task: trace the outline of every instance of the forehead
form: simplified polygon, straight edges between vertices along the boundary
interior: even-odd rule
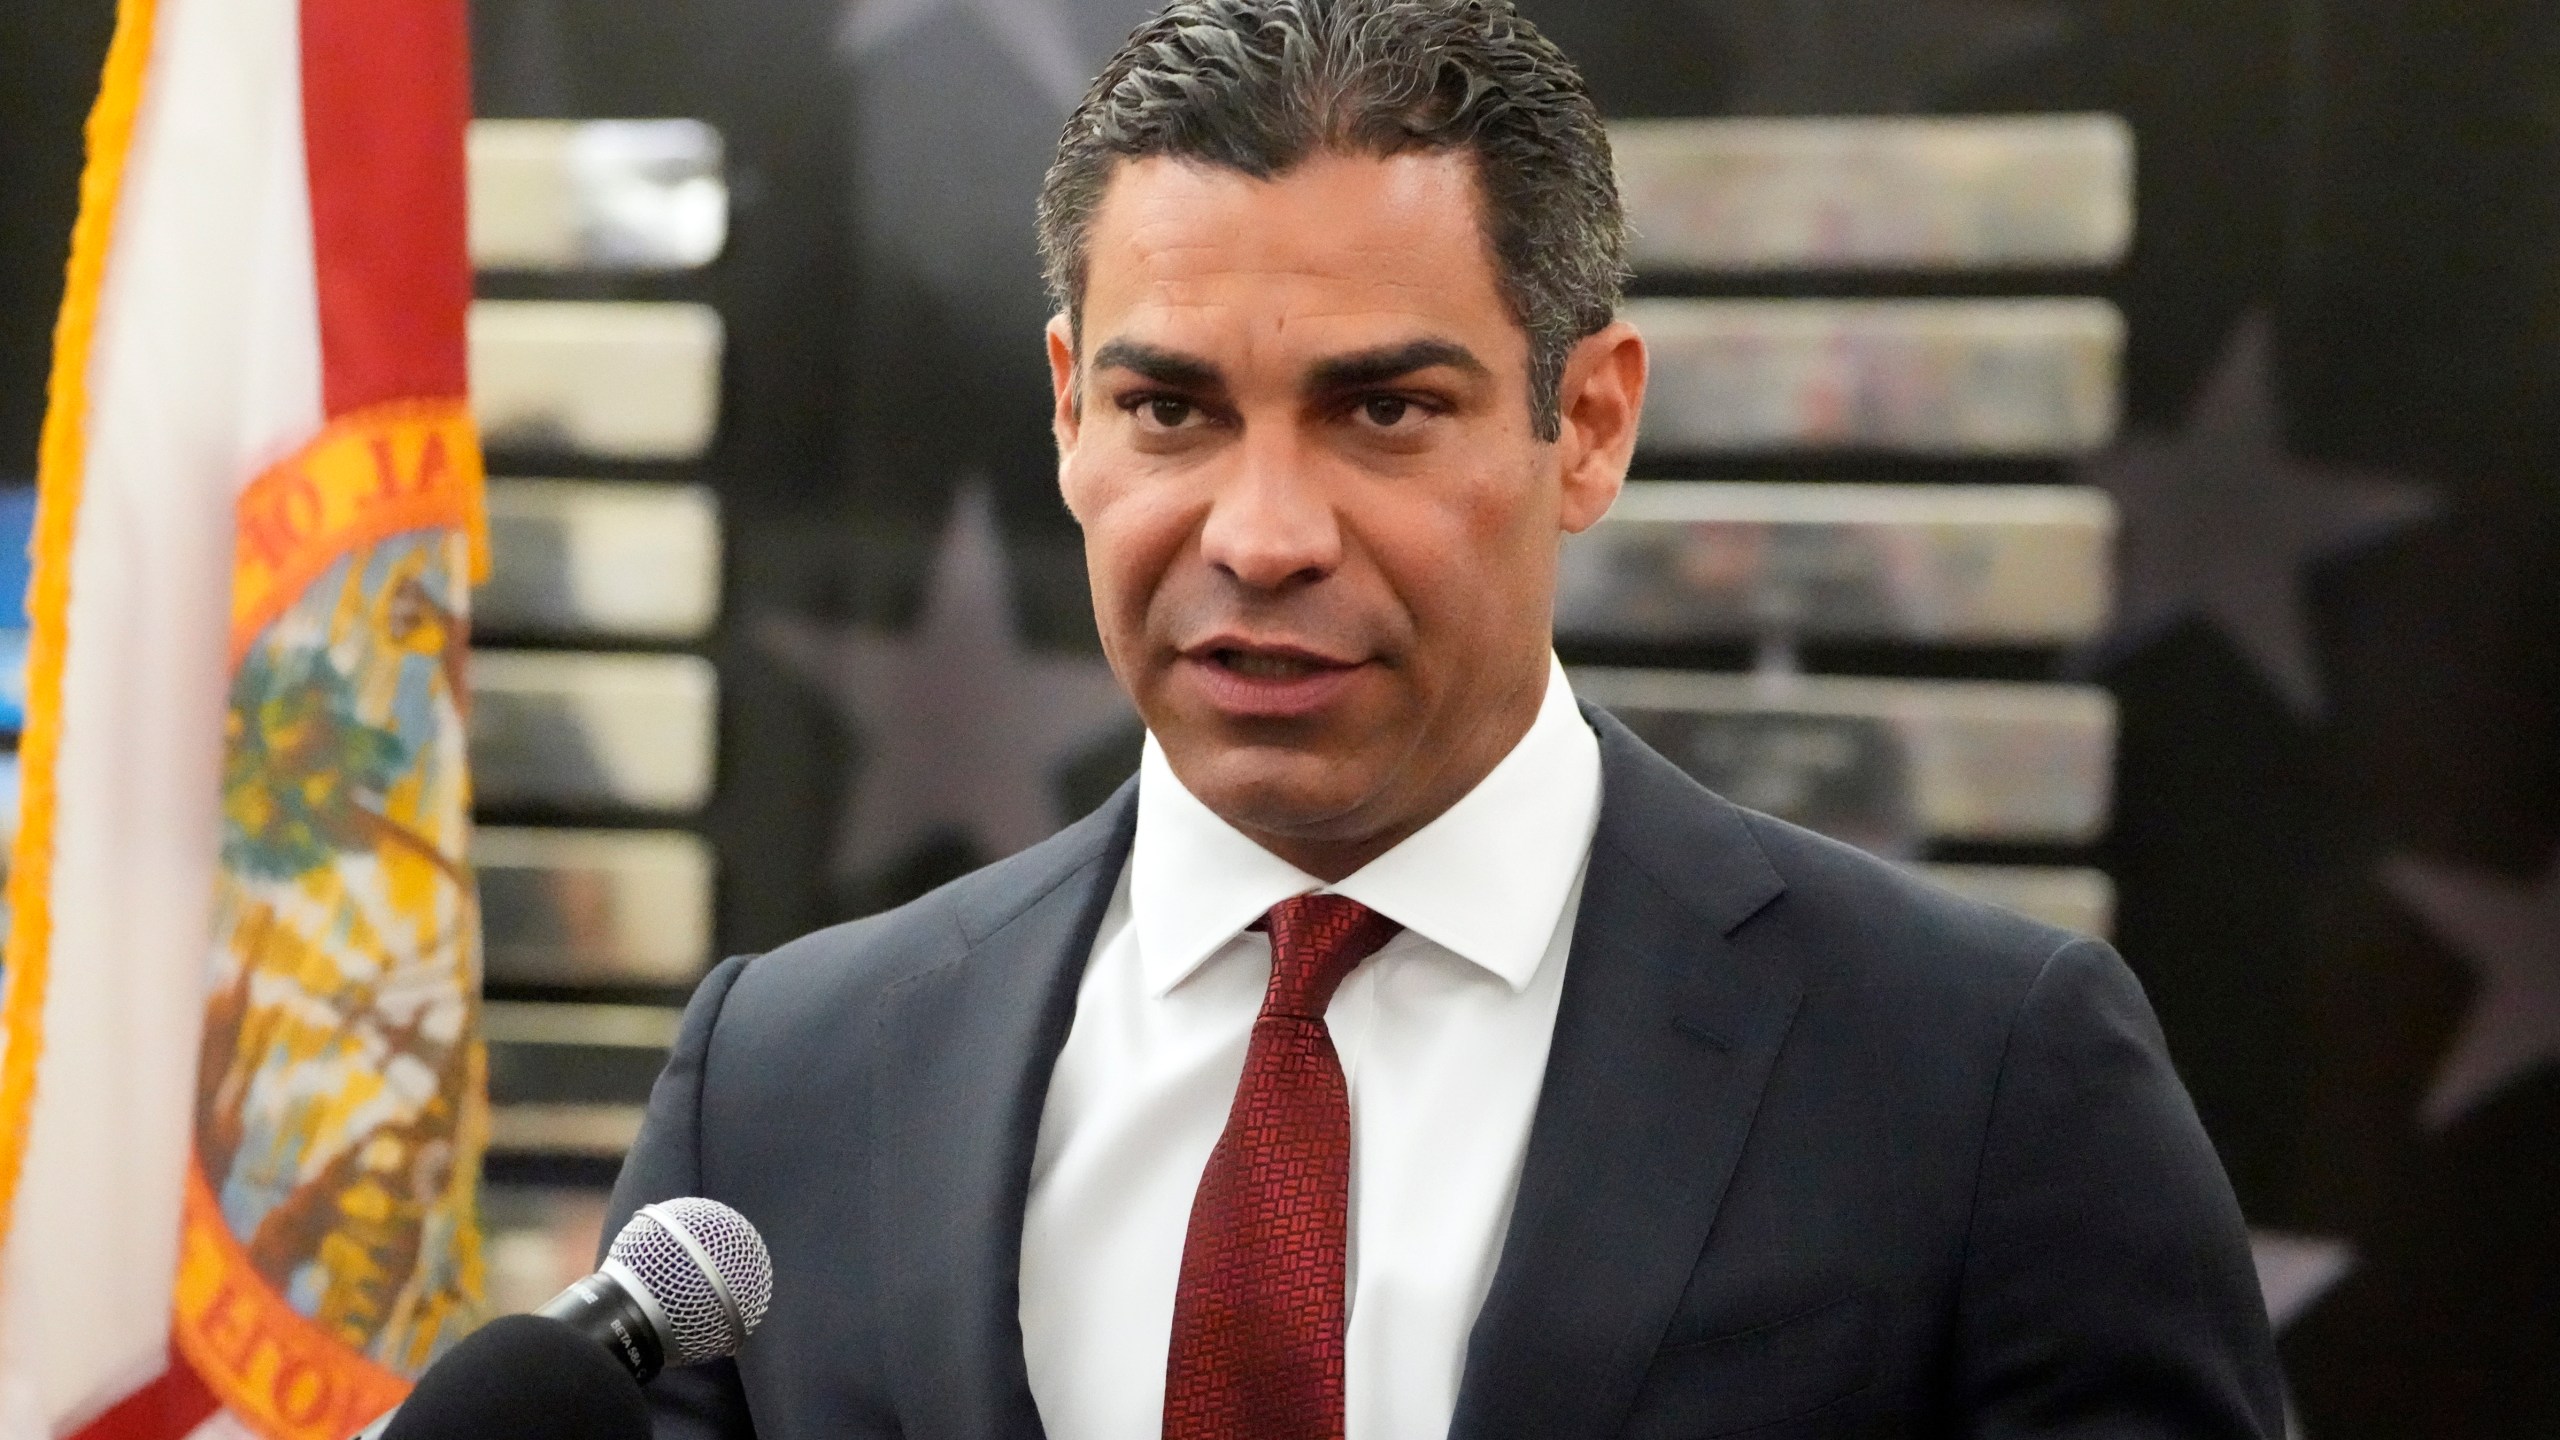
[[[1117,166],[1088,234],[1083,326],[1087,349],[1114,338],[1131,338],[1195,349],[1287,354],[1357,347],[1431,331],[1500,351],[1499,331],[1518,332],[1496,281],[1473,159],[1463,152],[1439,151],[1376,157],[1325,153],[1267,181],[1226,167],[1159,156]]]

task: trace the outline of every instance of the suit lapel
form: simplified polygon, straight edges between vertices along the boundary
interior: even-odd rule
[[[1705,1244],[1800,994],[1792,981],[1742,965],[1725,938],[1784,889],[1736,810],[1698,787],[1602,712],[1585,711],[1602,741],[1604,793],[1548,1065],[1501,1261],[1470,1341],[1452,1440],[1567,1440],[1615,1433]]]
[[[1129,848],[1135,818],[1134,781],[1102,809],[1043,848],[1057,857],[1019,884],[965,894],[954,907],[965,950],[955,959],[899,982],[884,996],[879,1019],[871,1191],[883,1246],[872,1272],[886,1282],[873,1301],[884,1324],[901,1432],[911,1440],[1037,1440],[1043,1432],[1029,1387],[1019,1321],[1018,1267],[1030,1171],[1047,1087],[1073,1018],[1078,983]]]

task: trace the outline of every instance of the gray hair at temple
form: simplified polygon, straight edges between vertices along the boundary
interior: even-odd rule
[[[1210,163],[1271,180],[1318,152],[1385,156],[1410,151],[1467,150],[1475,159],[1496,280],[1530,342],[1530,410],[1540,439],[1558,437],[1561,374],[1574,344],[1612,323],[1626,276],[1627,237],[1605,130],[1576,67],[1505,0],[1179,0],[1137,30],[1107,64],[1067,122],[1040,195],[1037,231],[1049,289],[1080,338],[1087,230],[1120,160],[1160,156]]]

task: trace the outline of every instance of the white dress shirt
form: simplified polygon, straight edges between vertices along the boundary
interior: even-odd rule
[[[1020,1311],[1031,1389],[1052,1440],[1152,1440],[1160,1434],[1172,1314],[1190,1208],[1208,1157],[1225,1124],[1271,967],[1268,939],[1245,928],[1281,899],[1330,889],[1403,923],[1405,930],[1343,982],[1326,1014],[1348,1080],[1353,1151],[1347,1333],[1347,1440],[1415,1440],[1447,1433],[1470,1332],[1495,1270],[1543,1077],[1600,794],[1598,745],[1555,663],[1532,728],[1476,788],[1426,827],[1342,882],[1328,887],[1234,830],[1185,789],[1150,736],[1142,758],[1135,843],[1099,931],[1041,1117],[1023,1239]]]

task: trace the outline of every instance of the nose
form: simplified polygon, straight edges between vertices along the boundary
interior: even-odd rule
[[[1204,561],[1250,590],[1278,591],[1309,584],[1331,574],[1342,561],[1343,538],[1330,493],[1305,462],[1307,458],[1283,436],[1249,437],[1241,448],[1236,468],[1218,489],[1200,534]]]

